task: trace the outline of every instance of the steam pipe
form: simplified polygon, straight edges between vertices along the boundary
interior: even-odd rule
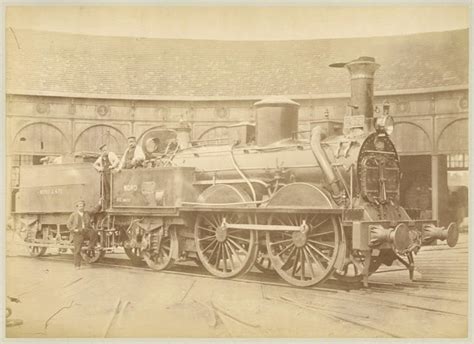
[[[311,147],[313,154],[319,165],[331,189],[332,194],[335,200],[339,200],[342,196],[341,190],[339,186],[339,181],[335,175],[331,165],[327,157],[325,152],[322,148],[321,143],[321,127],[317,126],[312,129],[311,136]]]
[[[230,149],[230,153],[233,165],[236,170],[249,187],[251,192],[252,192],[252,196],[254,203],[257,199],[255,190],[252,184],[249,180],[248,178],[243,172],[238,165],[235,158],[233,151],[236,144],[233,144]]]

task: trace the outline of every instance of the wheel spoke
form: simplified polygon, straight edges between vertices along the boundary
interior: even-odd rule
[[[315,277],[315,274],[313,269],[312,264],[307,253],[305,249],[302,250],[302,251],[304,255],[306,260],[308,263],[309,269],[311,276],[314,280]]]
[[[217,240],[215,240],[209,244],[208,243],[208,247],[207,245],[206,248],[202,250],[202,252],[203,254],[210,249],[213,244],[217,242]]]
[[[319,245],[330,248],[334,249],[335,247],[336,246],[328,244],[318,241],[314,240],[310,240],[308,239],[309,242]]]
[[[229,228],[227,229],[228,233],[232,233],[234,235],[240,232],[248,233],[248,229],[241,229]]]
[[[202,218],[209,224],[211,228],[215,229],[219,227],[220,226],[217,226],[206,217],[204,215]]]
[[[325,255],[318,249],[311,244],[309,243],[307,243],[307,246],[311,248],[322,257],[327,261],[329,262],[330,260],[330,258],[329,258]]]
[[[211,252],[211,253],[208,258],[209,263],[212,263],[212,260],[215,254],[218,247],[219,247],[219,243],[216,239],[216,244]]]
[[[272,246],[287,242],[294,240],[291,238],[289,239],[287,239],[271,243],[269,244]]]
[[[305,257],[303,253],[303,249],[300,249],[301,266],[301,274],[302,280],[305,280]]]
[[[331,234],[334,234],[334,231],[330,230],[332,231],[322,232],[324,233],[317,233],[306,236],[309,238],[320,236]]]
[[[284,252],[288,251],[289,248],[294,247],[294,245],[295,244],[291,243],[288,245],[282,250],[277,254],[278,257],[282,255]]]
[[[246,239],[236,236],[227,234],[228,239],[229,238],[233,238],[231,239],[242,241],[246,243],[248,243],[251,241],[247,239]]]
[[[288,225],[288,223],[284,222],[281,218],[277,217],[276,218],[276,219],[279,223],[281,225]]]
[[[295,226],[298,224],[294,222],[296,221],[295,220],[291,215],[287,215],[289,221],[291,225]]]
[[[326,217],[326,218],[317,224],[315,225],[311,225],[311,229],[314,230],[316,229],[329,220],[329,217]],[[315,219],[318,217],[313,218]]]
[[[243,262],[239,254],[235,251],[234,247],[230,244],[230,240],[228,245],[229,247],[229,248],[233,254],[235,256],[236,256],[239,261],[240,265],[241,264],[242,266]]]
[[[282,265],[282,269],[285,270],[289,269],[291,266],[291,259],[295,254],[296,250],[296,246],[294,244],[293,247],[290,253],[287,258],[285,263]]]
[[[222,257],[223,257],[224,272],[227,272],[228,268],[227,270],[227,259],[225,247],[224,245],[226,244],[221,244]]]
[[[218,245],[216,261],[215,265],[217,270],[219,270],[221,251],[222,243],[219,243]]]
[[[210,232],[215,234],[216,232],[216,230],[208,229],[210,228],[206,227],[198,226],[198,229]]]
[[[233,244],[240,250],[245,252],[244,246],[243,248],[242,246],[237,244],[234,240],[228,237],[227,240]]]
[[[235,270],[235,267],[232,255],[230,252],[231,251],[228,246],[230,245],[228,243],[224,243],[224,247],[229,258],[230,264],[232,270]]]
[[[215,227],[218,228],[221,226],[222,223],[222,219],[226,216],[225,215],[221,216],[217,215],[212,215],[212,221],[208,221],[211,222],[212,222]]]
[[[326,269],[322,264],[313,254],[306,246],[305,249],[307,253],[313,260],[321,269],[322,271],[326,271],[324,270]]]
[[[203,238],[199,238],[198,241],[209,240],[215,238],[215,236],[210,236]]]
[[[293,268],[292,271],[292,276],[296,277],[295,275],[297,271],[296,269],[299,261],[300,250],[299,247],[296,251],[294,262],[292,268]]]

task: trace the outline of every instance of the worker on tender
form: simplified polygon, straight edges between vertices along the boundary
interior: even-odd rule
[[[99,147],[100,155],[93,165],[96,170],[101,173],[101,194],[105,201],[105,205],[102,205],[102,209],[107,209],[110,205],[110,189],[111,171],[119,166],[120,162],[116,154],[108,150],[108,145],[104,144]]]
[[[128,147],[125,151],[123,155],[119,167],[116,169],[119,171],[122,169],[129,169],[138,167],[142,166],[145,159],[145,155],[141,147],[137,145],[136,137],[132,136],[128,138]]]
[[[74,265],[76,269],[80,269],[82,257],[81,256],[81,252],[82,244],[87,237],[89,240],[88,250],[95,248],[98,239],[97,232],[93,228],[91,216],[88,212],[85,211],[85,200],[80,200],[75,203],[76,209],[70,216],[67,222],[67,226],[73,236],[74,252]],[[95,208],[95,212],[100,209],[100,203],[99,206]]]

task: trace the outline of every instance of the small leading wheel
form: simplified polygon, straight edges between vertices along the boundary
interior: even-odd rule
[[[360,251],[356,251],[352,253],[348,260],[344,265],[343,271],[334,270],[334,275],[338,280],[349,283],[355,283],[363,281],[363,271],[366,264],[366,260],[364,255]],[[368,274],[370,275],[378,269],[382,263],[380,259],[376,256],[371,256]]]
[[[105,251],[101,249],[95,248],[91,248],[93,249],[86,248],[81,251],[81,255],[83,260],[87,263],[90,264],[98,262],[101,259],[105,256]]]
[[[167,236],[164,236],[164,231],[162,227],[160,229],[153,231],[149,234],[149,247],[145,250],[143,250],[143,257],[149,267],[158,271],[164,270],[172,266],[179,251],[178,239],[176,231],[174,228],[170,228]]]
[[[42,256],[46,253],[47,249],[47,247],[33,246],[27,246],[27,249],[30,256],[34,257],[38,257]],[[43,230],[37,231],[36,230],[36,234],[31,234],[33,233],[29,231],[34,231],[34,229],[27,228],[27,232],[28,231],[27,237],[24,241],[29,242],[36,240],[40,240],[40,242],[43,238]],[[35,239],[30,238],[34,235]]]
[[[27,248],[30,256],[34,257],[38,257],[42,256],[46,253],[47,249],[46,247],[32,246],[28,246]]]
[[[128,248],[124,247],[124,250],[126,254],[131,261],[133,265],[138,266],[142,264],[143,260],[142,252],[141,248]]]
[[[305,287],[313,286],[324,281],[332,274],[339,249],[340,236],[339,223],[336,217],[326,214],[300,214],[279,213],[272,215],[269,219],[269,224],[277,225],[302,226],[303,230],[293,231],[267,231],[267,249],[273,265],[275,269],[281,277],[291,284],[296,286]]]
[[[246,214],[228,213],[209,213],[203,214],[199,214],[196,219],[195,224],[195,237],[196,249],[200,260],[205,268],[212,274],[218,277],[225,278],[231,278],[247,272],[253,265],[255,261],[257,253],[257,237],[255,231],[244,229],[237,229],[227,228],[224,223],[235,224],[247,224],[251,222],[249,218]]]

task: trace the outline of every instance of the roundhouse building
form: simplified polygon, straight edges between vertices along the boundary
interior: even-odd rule
[[[375,78],[375,115],[380,114],[384,103],[390,104],[390,114],[397,120],[393,137],[401,156],[402,170],[402,203],[408,207],[421,209],[424,217],[439,217],[443,223],[466,216],[467,187],[468,146],[468,30],[464,30],[386,37],[284,41],[218,41],[94,36],[10,29],[6,33],[6,107],[9,192],[17,183],[18,165],[37,164],[46,156],[70,155],[74,152],[96,152],[100,143],[108,143],[111,150],[121,154],[126,145],[126,137],[132,134],[140,139],[151,131],[166,127],[175,128],[182,121],[189,122],[193,139],[208,139],[228,135],[226,125],[255,119],[254,103],[269,95],[283,95],[300,103],[299,128],[307,131],[313,123],[323,119],[342,120],[346,112],[350,94],[348,72],[327,67],[331,63],[349,61],[360,56],[373,56],[381,66]],[[222,127],[218,130],[207,130],[217,125]]]

